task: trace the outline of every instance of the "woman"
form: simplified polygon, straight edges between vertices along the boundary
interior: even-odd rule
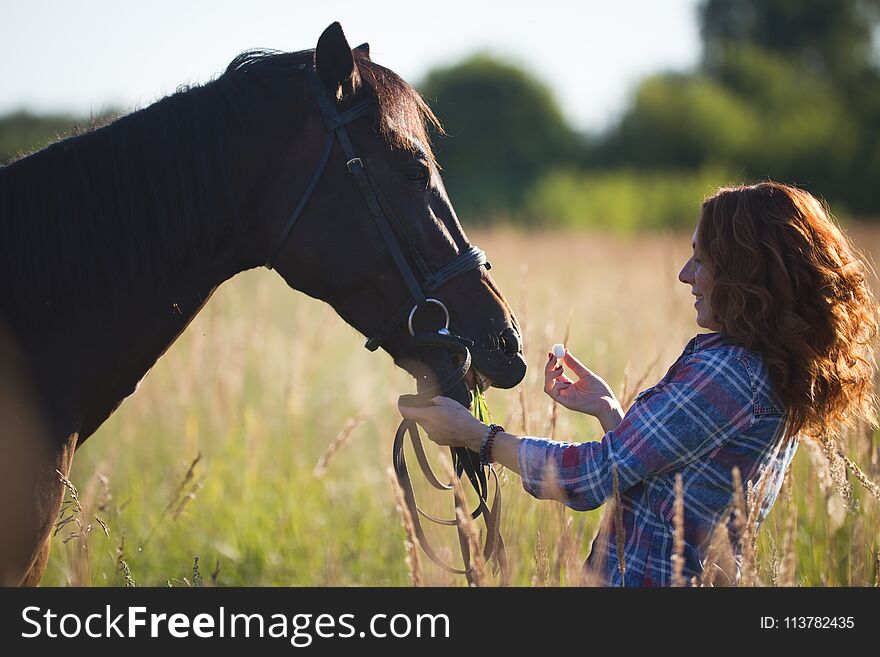
[[[867,266],[818,200],[798,188],[767,182],[751,186],[723,189],[703,203],[692,245],[693,252],[678,276],[695,297],[696,323],[711,332],[695,336],[658,384],[642,392],[625,415],[609,386],[567,351],[561,363],[550,353],[545,366],[545,392],[562,406],[597,417],[606,433],[600,442],[567,443],[511,434],[476,421],[464,407],[444,397],[435,398],[430,408],[399,407],[402,414],[419,422],[437,444],[464,446],[520,474],[526,490],[535,497],[559,499],[576,510],[595,509],[612,496],[615,469],[621,498],[625,577],[618,561],[616,527],[591,552],[590,561],[609,585],[645,586],[670,585],[673,574],[675,476],[682,477],[684,509],[684,578],[701,577],[710,536],[719,522],[729,522],[734,491],[732,470],[739,469],[744,487],[751,483],[761,500],[758,522],[763,520],[775,500],[800,437],[819,439],[863,419],[875,424],[873,339],[877,332],[877,306],[867,284]]]

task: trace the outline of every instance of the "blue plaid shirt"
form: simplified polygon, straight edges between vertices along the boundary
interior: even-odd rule
[[[624,531],[625,586],[664,586],[672,583],[673,519],[676,474],[682,475],[684,506],[684,577],[699,576],[710,536],[720,521],[728,519],[733,496],[732,467],[738,466],[745,487],[750,480],[755,485],[766,468],[770,469],[758,521],[763,520],[778,495],[786,469],[794,455],[796,440],[780,446],[786,414],[770,383],[767,369],[760,354],[735,345],[720,332],[695,336],[658,384],[640,393],[620,423],[599,441],[580,443],[559,442],[525,436],[519,445],[518,458],[524,489],[539,499],[558,498],[575,510],[595,510],[613,495],[612,464],[617,466],[623,526],[617,529],[613,520],[601,546],[602,535],[595,541],[587,565],[597,569],[608,585],[619,586],[623,583],[618,563],[616,530]]]

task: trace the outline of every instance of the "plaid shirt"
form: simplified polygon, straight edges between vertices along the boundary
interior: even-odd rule
[[[713,530],[729,511],[733,496],[732,467],[738,466],[745,487],[750,480],[754,485],[766,468],[771,468],[758,521],[763,520],[778,495],[786,469],[794,455],[796,440],[780,447],[785,415],[781,401],[771,388],[767,368],[759,354],[735,345],[720,332],[695,336],[658,384],[640,393],[620,423],[599,441],[580,443],[559,442],[525,436],[519,445],[518,458],[524,489],[537,498],[559,498],[574,510],[595,510],[613,495],[612,464],[617,467],[622,510],[626,586],[664,586],[672,583],[673,519],[676,474],[682,475],[684,506],[684,577],[702,574],[702,560]],[[601,546],[597,537],[588,561],[611,586],[621,586],[614,521]]]

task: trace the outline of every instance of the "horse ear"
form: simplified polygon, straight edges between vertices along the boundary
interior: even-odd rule
[[[339,23],[334,22],[324,30],[318,41],[315,52],[315,66],[319,78],[332,97],[339,98],[340,86],[344,92],[353,88],[356,75],[356,70],[351,49]]]
[[[369,43],[364,43],[359,45],[354,49],[360,51],[369,61],[370,57],[370,48]]]

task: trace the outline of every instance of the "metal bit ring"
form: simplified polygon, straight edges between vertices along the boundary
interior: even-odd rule
[[[445,317],[445,326],[436,332],[443,334],[448,334],[448,332],[450,317],[449,311],[443,303],[436,299],[430,298],[425,300],[424,304],[432,303],[438,305],[443,310]],[[421,305],[417,304],[412,309],[409,315],[408,322],[408,327],[410,335],[414,337],[415,335],[413,324],[413,320],[416,312]]]

